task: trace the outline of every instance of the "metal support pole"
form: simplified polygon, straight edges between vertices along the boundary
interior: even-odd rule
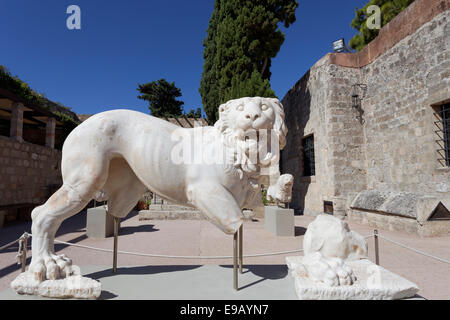
[[[243,236],[243,223],[238,230],[239,234],[238,245],[239,243],[239,273],[243,273]]]
[[[378,231],[376,228],[374,231],[374,236],[375,252],[375,261],[378,266],[379,264],[379,253],[378,236]]]
[[[238,232],[235,232],[233,236],[233,286],[235,290],[238,290],[238,266],[237,268],[238,262]]]
[[[114,217],[114,239],[113,258],[113,273],[116,273],[117,269],[117,260],[118,242],[118,235],[120,224],[120,218]]]
[[[23,251],[21,259],[22,262],[20,263],[22,264],[21,268],[21,272],[25,272],[26,271],[26,267],[27,251],[27,246],[28,234],[25,234],[24,238],[23,239]]]

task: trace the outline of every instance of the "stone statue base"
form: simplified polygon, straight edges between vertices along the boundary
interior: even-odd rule
[[[273,234],[277,236],[286,236],[291,237],[295,236],[295,224],[294,209],[279,208],[278,206],[264,206],[265,214],[265,229],[269,231]]]
[[[373,263],[366,259],[345,262],[352,270],[356,277],[356,281],[351,285],[331,286],[311,280],[302,261],[304,257],[300,256],[294,257],[286,257],[286,261],[290,274],[294,278],[296,294],[300,300],[389,300],[409,298],[415,296],[419,289],[416,284]]]
[[[46,280],[41,282],[35,279],[35,275],[30,272],[22,272],[11,284],[11,288],[19,294],[38,295],[53,298],[67,298],[90,299],[96,299],[100,297],[101,291],[101,283],[95,280],[79,275],[70,276],[63,279],[55,280]]]

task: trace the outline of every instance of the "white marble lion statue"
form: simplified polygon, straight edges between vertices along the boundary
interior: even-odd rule
[[[269,186],[267,192],[267,199],[270,201],[274,201],[278,203],[286,204],[291,202],[292,196],[292,190],[294,178],[291,174],[283,174],[277,179],[275,183]]]
[[[308,276],[311,280],[331,286],[351,285],[356,281],[356,277],[353,271],[346,262],[367,258],[367,244],[365,240],[361,235],[354,231],[350,230],[348,224],[340,219],[328,214],[320,214],[314,221],[309,224],[303,240],[303,247],[304,251],[303,266],[307,271]]]
[[[38,281],[62,279],[72,274],[71,260],[63,255],[56,255],[54,251],[54,240],[56,231],[64,220],[79,212],[99,193],[108,199],[108,214],[121,218],[128,214],[145,191],[149,189],[170,202],[196,207],[213,223],[227,234],[234,234],[243,222],[242,208],[253,208],[261,203],[260,180],[265,170],[268,175],[279,176],[278,168],[279,150],[284,147],[287,130],[285,126],[283,108],[279,100],[274,98],[247,97],[229,101],[219,106],[219,119],[213,127],[181,128],[167,121],[138,112],[127,110],[115,110],[96,114],[85,121],[70,133],[63,146],[61,167],[63,184],[44,204],[34,209],[32,213],[32,260],[27,274]],[[264,143],[258,143],[264,137]]]

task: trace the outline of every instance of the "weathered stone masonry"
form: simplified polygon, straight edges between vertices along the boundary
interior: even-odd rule
[[[7,137],[0,136],[0,206],[27,203],[41,204],[48,198],[51,185],[60,185],[62,182],[60,166],[61,158],[61,151],[38,145],[25,142],[20,143]]]
[[[74,113],[57,105],[49,100],[45,109],[22,98],[4,88],[0,88],[0,220],[0,229],[4,222],[10,222],[18,219],[23,220],[30,219],[31,210],[35,207],[44,203],[62,184],[60,164],[61,160],[61,153],[60,148],[70,130],[71,126],[64,122],[59,114],[63,113],[72,118],[74,122],[78,121]]]
[[[287,94],[282,101],[285,108],[288,129],[287,144],[282,153],[282,172],[294,174],[295,180],[291,207],[305,214],[318,214],[324,211],[324,201],[332,201],[335,215],[345,216],[374,226],[417,233],[423,235],[434,235],[450,233],[450,221],[427,221],[440,201],[450,210],[450,168],[442,165],[438,158],[434,106],[450,99],[450,44],[449,1],[427,0],[416,0],[413,4],[382,29],[379,36],[364,50],[355,54],[329,54],[319,60]],[[316,176],[303,177],[301,139],[310,134],[314,134]],[[359,113],[352,105],[352,85],[358,83],[368,85],[361,103],[362,121],[358,117]]]

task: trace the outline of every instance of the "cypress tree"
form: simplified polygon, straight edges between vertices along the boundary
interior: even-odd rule
[[[245,96],[255,96],[276,97],[270,85],[270,75],[271,59],[275,57],[284,41],[284,34],[279,28],[279,23],[283,23],[286,28],[295,21],[295,11],[298,6],[298,1],[292,0],[216,0],[213,13],[211,17],[207,32],[207,36],[204,42],[204,68],[199,91],[202,97],[204,109],[210,123],[216,122],[218,116],[217,111],[219,104],[231,99],[239,98]]]

